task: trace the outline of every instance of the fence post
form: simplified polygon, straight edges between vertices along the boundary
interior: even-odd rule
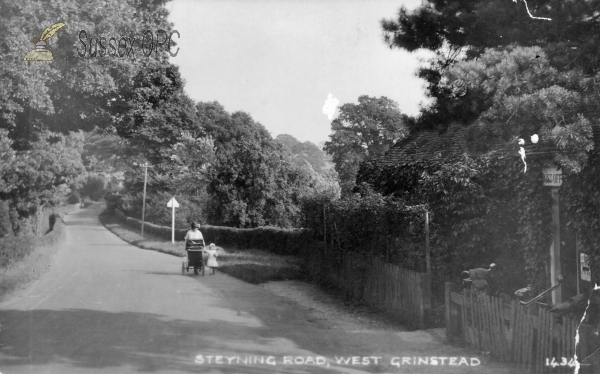
[[[459,326],[460,320],[459,315],[460,311],[454,304],[451,297],[451,293],[454,289],[454,283],[450,282],[445,282],[445,302],[446,306],[445,311],[446,333],[446,337],[449,342],[455,340],[461,336],[460,332],[461,326]]]
[[[431,288],[431,276],[428,274],[421,274],[420,276],[422,280],[421,284],[423,299],[422,298],[424,316],[425,326],[429,326],[431,321],[432,309],[432,304],[431,299],[432,295]]]

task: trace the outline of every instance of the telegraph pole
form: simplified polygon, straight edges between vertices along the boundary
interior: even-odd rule
[[[144,178],[143,199],[142,214],[141,235],[143,239],[144,234],[144,230],[145,210],[146,190],[147,182],[147,178],[148,168],[152,166],[147,164],[149,163],[145,163],[141,165],[139,165],[145,169]]]
[[[426,260],[426,271],[427,275],[431,278],[431,269],[430,248],[430,244],[429,223],[429,212],[427,209],[425,212],[425,238]]]

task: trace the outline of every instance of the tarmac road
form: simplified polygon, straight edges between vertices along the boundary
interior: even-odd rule
[[[181,274],[181,259],[161,253],[143,250],[125,243],[102,226],[96,217],[102,209],[101,203],[66,215],[66,244],[59,250],[48,273],[25,289],[0,302],[0,374],[37,373],[366,373],[514,373],[515,369],[487,362],[473,354],[444,344],[426,332],[362,331],[344,331],[307,318],[307,310],[260,287],[248,284],[223,274],[199,276]],[[398,367],[391,365],[395,357],[420,357],[454,357],[477,358],[482,363],[476,367],[449,365],[449,358],[443,366],[405,364]],[[347,361],[349,356],[361,356],[353,362]]]

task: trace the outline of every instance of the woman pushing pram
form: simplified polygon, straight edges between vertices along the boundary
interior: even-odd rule
[[[187,257],[184,261],[182,267],[182,274],[189,270],[191,266],[194,270],[194,274],[198,274],[199,269],[204,276],[203,254],[205,245],[204,239],[202,234],[198,228],[198,224],[195,222],[191,222],[191,229],[186,233],[185,242]]]

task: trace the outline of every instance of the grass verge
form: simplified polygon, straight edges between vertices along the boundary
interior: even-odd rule
[[[302,268],[303,261],[298,257],[286,255],[279,255],[256,249],[245,249],[230,247],[221,247],[216,243],[219,255],[218,260],[219,266],[218,270],[231,276],[253,284],[258,284],[273,281],[304,279]],[[123,240],[131,244],[147,250],[153,250],[181,257],[186,256],[184,241],[176,241],[175,244],[150,234],[145,234],[144,238],[138,233],[131,230],[121,223],[119,219],[106,210],[98,216],[104,226]]]

